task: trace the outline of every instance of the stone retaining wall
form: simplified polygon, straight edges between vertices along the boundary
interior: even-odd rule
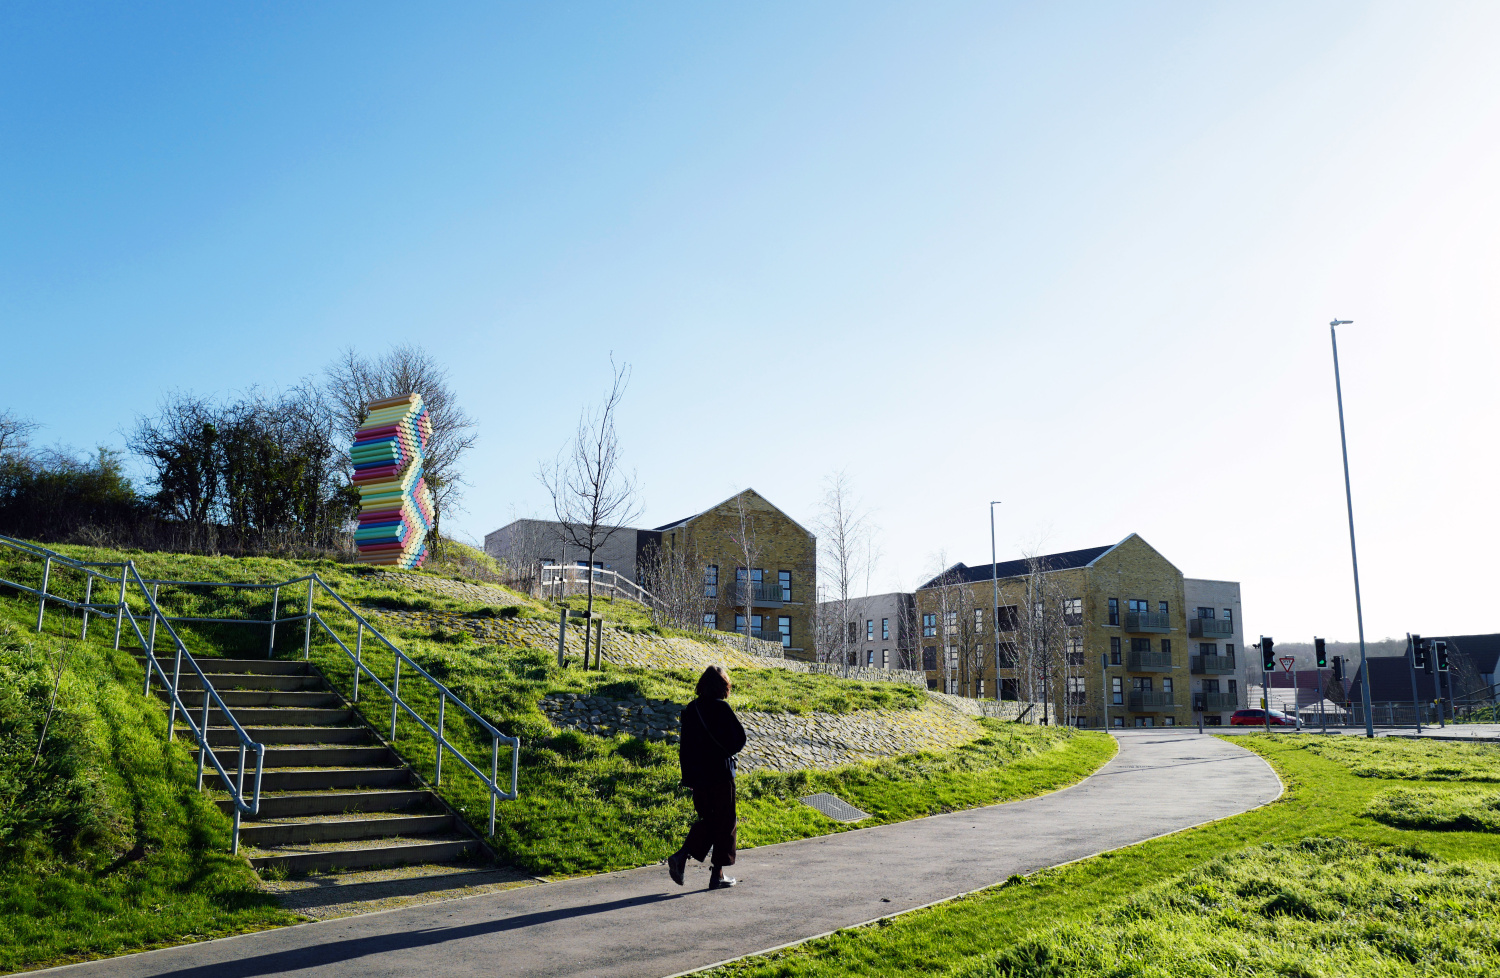
[[[971,716],[982,716],[1005,721],[1018,721],[1028,723],[1039,723],[1040,711],[1034,704],[1020,701],[1003,700],[998,702],[990,699],[977,699],[929,691],[929,696],[953,709]]]
[[[745,774],[759,769],[785,772],[811,768],[825,769],[905,754],[948,750],[978,738],[984,731],[966,713],[934,698],[918,710],[862,710],[847,714],[776,714],[748,711],[738,714],[747,734],[747,745],[739,757],[738,769]],[[555,726],[600,736],[629,735],[651,740],[675,742],[679,739],[679,717],[684,705],[662,700],[639,698],[619,700],[570,694],[550,694],[539,705]]]

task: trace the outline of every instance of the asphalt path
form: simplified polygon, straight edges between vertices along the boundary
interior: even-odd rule
[[[1006,879],[1249,810],[1278,798],[1282,785],[1264,760],[1232,743],[1182,728],[1116,732],[1121,751],[1108,764],[1076,786],[1033,799],[742,851],[732,872],[743,881],[733,889],[707,892],[708,869],[690,864],[686,888],[673,885],[661,865],[415,907],[320,922],[53,969],[49,973],[70,978],[168,976],[175,978],[384,978],[388,976],[609,976],[613,978],[661,978],[777,947],[970,892]]]

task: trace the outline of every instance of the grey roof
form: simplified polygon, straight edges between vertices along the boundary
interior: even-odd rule
[[[753,494],[769,505],[801,530],[811,536],[816,537],[813,534],[769,500],[751,487],[745,489],[731,496],[717,504],[704,510],[686,517],[655,528],[654,532],[661,532],[677,528],[708,512],[733,500],[745,493]]]
[[[1029,573],[1030,560],[1023,558],[1008,561],[971,567],[962,563],[955,564],[917,589],[922,590],[936,586],[943,578],[952,577],[955,583],[971,583],[990,580],[994,577],[1001,579],[1020,577]],[[1113,544],[1041,556],[1037,558],[1047,571],[1058,571],[1084,567],[1119,545]]]

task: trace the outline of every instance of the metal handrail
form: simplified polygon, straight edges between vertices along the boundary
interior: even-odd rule
[[[233,807],[232,853],[238,854],[241,815],[259,813],[265,745],[252,740],[209,681],[156,602],[155,588],[148,588],[132,562],[92,562],[82,561],[0,534],[0,544],[44,560],[42,587],[38,589],[0,577],[0,583],[38,598],[37,632],[42,630],[47,601],[83,612],[80,640],[87,637],[88,616],[114,610],[116,621],[114,648],[118,650],[124,621],[128,619],[146,658],[143,694],[149,695],[153,670],[158,673],[169,696],[168,741],[175,740],[176,716],[178,709],[199,748],[197,786],[202,790],[206,762],[210,761],[231,795]],[[233,778],[207,743],[209,703],[213,702],[235,731],[239,744],[238,770]],[[82,571],[87,577],[85,601],[79,603],[48,591],[53,563]],[[183,660],[199,678],[203,695],[201,724],[194,724],[191,711],[180,697]],[[170,679],[153,651],[160,620],[175,647],[173,671]],[[142,633],[139,620],[127,603],[129,579],[133,578],[150,610],[149,637]],[[120,585],[118,601],[112,604],[91,601],[94,579]],[[254,785],[249,800],[244,796],[246,750],[255,750]],[[120,567],[118,577],[93,569]]]
[[[434,782],[440,785],[444,748],[489,788],[489,834],[494,835],[497,800],[517,800],[520,739],[503,734],[385,637],[316,573],[284,581],[267,583],[192,581],[140,577],[131,561],[125,565],[96,563],[91,566],[127,566],[150,603],[154,622],[149,640],[143,635],[126,603],[124,579],[98,575],[108,581],[121,583],[120,600],[113,604],[81,604],[50,595],[42,598],[85,609],[84,635],[87,629],[87,614],[107,609],[116,613],[116,649],[124,617],[130,619],[149,661],[167,682],[166,674],[154,657],[155,619],[163,622],[176,645],[179,654],[171,685],[173,716],[179,706],[201,746],[206,743],[207,695],[204,710],[204,734],[198,731],[176,692],[183,655],[240,736],[242,750],[258,748],[254,800],[246,804],[237,794],[235,806],[235,849],[237,853],[240,812],[258,813],[261,760],[265,747],[250,740],[187,651],[170,623],[180,622],[269,625],[267,659],[273,654],[276,626],[304,622],[304,659],[309,658],[313,623],[317,624],[356,665],[352,700],[358,703],[361,673],[392,699],[391,740],[395,740],[397,718],[403,711],[435,738],[437,760]],[[157,606],[154,590],[163,584],[179,587],[207,587],[273,591],[271,619],[168,616]],[[492,737],[490,774],[486,774],[444,736],[446,705],[450,700]],[[436,688],[440,697],[437,729],[427,722],[398,694],[403,663]],[[357,634],[353,651],[314,607],[315,584],[356,620]],[[392,686],[384,683],[361,659],[366,630],[397,656]],[[305,608],[300,615],[279,616],[281,589],[306,582]],[[39,547],[0,535],[0,542],[48,559],[79,567],[89,565]],[[499,787],[498,752],[501,742],[512,748],[509,791]],[[231,783],[211,750],[206,752],[227,783]],[[4,583],[35,594],[35,589],[0,579]],[[200,789],[204,759],[200,748]],[[146,684],[149,693],[150,670],[148,666]],[[243,769],[236,784],[243,785]],[[49,572],[44,568],[44,587]]]
[[[633,591],[638,603],[653,606],[659,603],[655,595],[637,583],[613,570],[564,565],[542,565],[538,579],[538,586],[543,589],[554,586],[560,578],[565,589],[570,584],[586,583],[591,576],[595,582],[614,591],[625,591],[628,598]],[[614,579],[612,583],[603,580],[606,576]]]

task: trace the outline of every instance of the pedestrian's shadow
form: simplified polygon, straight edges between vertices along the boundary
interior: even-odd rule
[[[351,938],[289,949],[236,960],[215,962],[157,973],[165,978],[256,978],[306,970],[350,961],[364,957],[430,946],[568,919],[678,899],[687,894],[656,894],[575,907],[566,907],[449,928],[433,928]],[[329,921],[328,925],[349,924],[347,920]]]

